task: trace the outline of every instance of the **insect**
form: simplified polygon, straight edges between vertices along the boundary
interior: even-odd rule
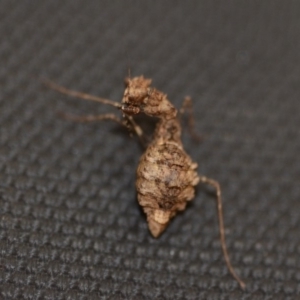
[[[154,237],[158,237],[165,229],[173,217],[180,211],[185,210],[187,203],[195,197],[195,188],[200,182],[212,186],[216,191],[220,238],[224,257],[229,271],[244,290],[245,284],[234,271],[230,261],[225,240],[225,236],[220,184],[215,180],[197,174],[197,165],[185,151],[181,139],[181,127],[178,110],[174,107],[165,94],[151,86],[151,80],[140,76],[125,79],[125,89],[121,103],[91,95],[67,89],[48,80],[44,81],[47,86],[61,93],[71,96],[112,106],[122,111],[122,118],[110,113],[106,114],[81,116],[63,114],[65,118],[80,122],[88,122],[104,120],[112,120],[124,126],[135,133],[145,145],[145,138],[142,128],[136,123],[134,116],[142,113],[151,117],[157,118],[157,124],[152,138],[140,160],[137,170],[136,188],[139,203],[142,207],[147,217],[148,226],[151,233]],[[180,112],[183,113],[192,101],[187,97]]]

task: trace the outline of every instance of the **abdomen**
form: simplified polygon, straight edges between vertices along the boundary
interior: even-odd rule
[[[171,142],[160,144],[156,143],[150,144],[142,156],[137,171],[137,178],[136,185],[139,204],[143,207],[144,211],[147,215],[148,224],[150,230],[154,236],[158,236],[165,228],[171,218],[180,210],[185,210],[186,202],[193,199],[195,194],[195,186],[199,183],[199,178],[196,170],[197,164],[193,163],[191,159],[181,146]]]

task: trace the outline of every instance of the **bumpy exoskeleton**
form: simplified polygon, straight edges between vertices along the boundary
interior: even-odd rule
[[[139,203],[142,207],[147,216],[148,225],[151,233],[154,237],[158,237],[165,229],[171,219],[177,212],[185,209],[187,202],[193,199],[195,195],[195,188],[198,184],[200,179],[196,171],[197,165],[184,150],[181,140],[181,128],[175,107],[171,104],[166,95],[155,89],[150,87],[151,80],[141,77],[131,79],[127,79],[123,100],[122,102],[132,111],[142,112],[150,116],[159,118],[152,140],[140,160],[137,170],[137,176],[136,185]]]
[[[137,170],[137,176],[136,185],[139,203],[142,207],[147,216],[148,225],[151,232],[154,237],[158,237],[164,230],[171,219],[177,212],[185,209],[187,202],[193,199],[195,195],[195,188],[198,184],[200,179],[196,171],[197,165],[184,150],[180,138],[180,132],[176,131],[179,128],[177,119],[160,120],[156,129],[154,138],[141,158]],[[174,129],[174,134],[171,133]]]
[[[165,94],[152,87],[150,78],[138,77],[125,79],[125,89],[122,102],[120,103],[75,91],[69,90],[50,81],[44,81],[48,86],[62,93],[80,98],[113,106],[121,110],[123,114],[122,119],[111,113],[99,115],[78,116],[63,114],[67,118],[75,121],[86,122],[104,120],[113,120],[125,126],[137,134],[141,141],[144,142],[143,130],[135,123],[134,116],[141,113],[157,118],[157,125],[151,141],[146,147],[145,153],[141,157],[137,170],[136,189],[139,203],[147,216],[147,220],[150,231],[154,237],[158,237],[165,229],[176,213],[185,209],[187,202],[192,200],[195,195],[195,187],[201,182],[210,185],[216,189],[220,237],[222,249],[227,266],[232,275],[239,283],[241,287],[245,289],[245,284],[236,274],[230,262],[225,240],[221,195],[221,190],[218,182],[204,176],[199,176],[196,170],[197,165],[184,150],[181,140],[181,127],[177,110],[167,98]],[[191,104],[187,97],[180,112],[184,112],[186,104]]]

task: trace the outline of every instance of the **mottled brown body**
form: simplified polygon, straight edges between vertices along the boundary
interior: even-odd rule
[[[142,156],[137,169],[137,176],[136,185],[139,203],[142,207],[147,216],[147,220],[150,231],[154,237],[158,237],[164,230],[168,224],[171,218],[175,216],[177,212],[185,209],[187,202],[193,199],[195,195],[195,187],[199,182],[200,179],[196,171],[197,166],[184,150],[181,140],[181,128],[176,109],[167,98],[165,94],[150,86],[152,81],[141,76],[125,80],[126,86],[122,102],[125,106],[125,110],[132,112],[135,111],[142,112],[149,116],[159,118],[159,120],[151,142]]]
[[[154,139],[141,157],[137,171],[137,176],[136,185],[139,203],[142,207],[147,216],[148,225],[151,232],[154,237],[158,237],[164,230],[168,224],[171,218],[175,216],[177,212],[185,209],[187,202],[193,199],[195,195],[195,188],[198,184],[200,179],[196,171],[197,166],[183,149],[181,142],[178,138],[174,139],[173,136],[163,135],[161,136],[155,136]],[[173,123],[177,128],[179,124],[177,119],[173,119],[169,121],[160,121],[157,127],[157,132],[167,130]]]
[[[133,78],[126,78],[125,83],[125,90],[121,104],[116,102],[80,92],[69,90],[50,81],[44,81],[48,86],[62,93],[88,100],[116,107],[122,111],[123,119],[111,113],[99,115],[78,116],[63,114],[67,118],[75,121],[84,122],[107,120],[112,120],[135,132],[142,142],[144,142],[143,130],[137,125],[133,117],[138,114],[143,113],[151,117],[156,117],[158,121],[152,140],[141,157],[137,170],[136,186],[139,203],[147,216],[147,220],[150,231],[154,237],[158,237],[165,229],[171,219],[180,211],[184,210],[188,201],[192,200],[195,195],[195,186],[200,182],[210,185],[216,189],[220,236],[222,248],[227,266],[231,274],[239,283],[241,287],[245,289],[245,284],[236,274],[230,262],[225,240],[220,183],[212,179],[197,174],[197,165],[184,150],[181,140],[181,128],[176,109],[167,98],[165,94],[150,86],[151,80],[140,76]],[[184,113],[187,104],[191,104],[191,100],[187,97],[180,112]],[[190,115],[189,125],[193,125],[193,120]]]

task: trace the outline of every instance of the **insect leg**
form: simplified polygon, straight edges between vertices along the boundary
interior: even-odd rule
[[[147,142],[145,136],[142,129],[135,121],[132,116],[130,116],[126,115],[126,118],[131,125],[133,131],[135,132],[139,139],[142,145],[146,148],[147,146]]]
[[[217,201],[218,216],[219,222],[219,228],[221,244],[226,264],[229,270],[232,275],[237,281],[243,290],[244,288],[245,290],[246,285],[239,277],[235,272],[233,267],[231,264],[228,253],[225,238],[224,222],[223,217],[223,212],[221,194],[221,190],[220,185],[216,180],[208,178],[204,176],[201,176],[199,181],[207,184],[215,188],[216,191]]]
[[[107,120],[111,120],[116,122],[127,127],[124,123],[124,120],[123,120],[119,118],[114,114],[109,113],[105,114],[97,115],[85,115],[83,116],[75,115],[67,113],[59,112],[59,115],[64,118],[68,120],[69,120],[82,123],[98,121]]]
[[[111,113],[96,115],[87,115],[81,116],[67,113],[59,112],[59,115],[65,119],[77,122],[84,123],[100,121],[105,120],[110,120],[116,122],[121,125],[125,127],[129,130],[134,132],[138,137],[143,145],[145,144],[143,133],[142,129],[136,123],[131,116],[125,116],[124,120]]]
[[[123,119],[118,118],[116,115],[112,114],[94,115],[80,116],[69,114],[63,113],[59,114],[66,119],[78,122],[89,122],[105,120],[111,120],[116,122],[135,132],[139,138],[142,144],[145,145],[145,140],[143,136],[143,131],[136,123],[131,116],[127,116]],[[47,79],[42,79],[42,82],[48,87],[60,93],[78,98],[89,101],[92,101],[108,105],[113,106],[119,109],[123,108],[121,103],[106,99],[96,96],[80,92],[68,89],[63,86],[57,84]]]
[[[188,125],[190,134],[194,140],[198,141],[199,142],[202,138],[200,135],[195,132],[195,120],[192,108],[192,102],[191,97],[187,96],[186,96],[179,111],[182,116],[187,110],[188,116]]]
[[[119,103],[111,100],[88,94],[72,90],[66,88],[51,81],[47,79],[42,79],[42,82],[48,87],[54,90],[63,94],[83,99],[83,100],[92,101],[112,106],[116,107],[120,109],[123,106]]]

